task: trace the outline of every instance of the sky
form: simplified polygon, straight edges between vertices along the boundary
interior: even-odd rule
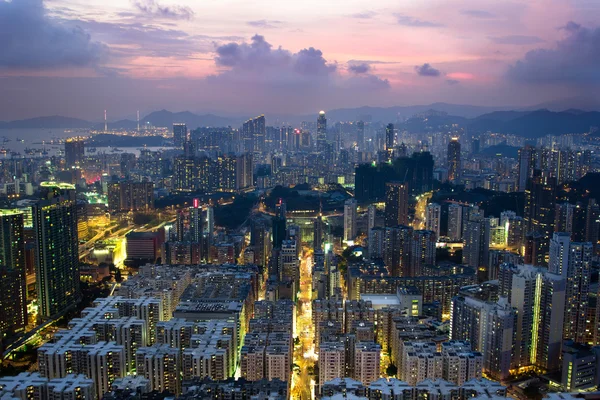
[[[61,115],[99,121],[106,109],[111,120],[162,109],[226,115],[303,114],[341,107],[412,105],[439,102],[505,107],[522,107],[555,102],[593,108],[600,103],[600,0],[255,0],[0,0],[0,121],[50,115]]]

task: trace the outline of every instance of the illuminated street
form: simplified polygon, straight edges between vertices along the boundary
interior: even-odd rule
[[[415,207],[415,211],[414,218],[412,225],[413,229],[417,230],[421,230],[425,229],[426,219],[426,208],[429,201],[434,194],[431,192],[427,192],[417,197],[417,203]]]
[[[309,253],[305,253],[301,256],[300,271],[300,291],[298,299],[298,311],[296,319],[296,333],[300,340],[299,344],[294,347],[294,363],[299,367],[299,371],[295,368],[292,381],[292,399],[313,399],[315,381],[313,373],[317,358],[315,353],[314,342],[315,333],[312,321],[312,259]]]

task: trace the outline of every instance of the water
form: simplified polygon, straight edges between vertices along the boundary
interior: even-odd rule
[[[77,136],[87,137],[90,136],[89,131],[83,130],[57,129],[0,129],[0,147],[6,150],[6,154],[0,154],[0,159],[5,158],[11,158],[11,152],[21,153],[13,157],[42,157],[41,152],[45,149],[47,156],[61,155],[64,150],[64,145],[63,140],[70,137]],[[119,147],[123,152],[113,152],[111,147],[96,147],[96,153],[90,153],[86,146],[86,154],[98,154],[103,152],[109,154],[132,153],[139,157],[140,151],[140,147]],[[35,149],[40,151],[34,155],[27,155],[24,149]],[[157,151],[162,149],[166,150],[171,148],[165,147],[147,147],[148,150]]]

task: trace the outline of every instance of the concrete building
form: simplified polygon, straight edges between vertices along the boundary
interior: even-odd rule
[[[436,239],[440,237],[441,221],[441,205],[436,203],[429,203],[426,208],[426,230],[435,232],[436,235]]]
[[[357,225],[357,202],[354,198],[346,200],[344,207],[344,230],[343,241],[352,241],[355,239],[357,232],[356,223]]]

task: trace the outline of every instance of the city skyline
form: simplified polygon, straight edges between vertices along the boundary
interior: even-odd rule
[[[7,94],[1,103],[0,121],[56,114],[97,120],[98,110],[108,109],[113,117],[133,116],[138,109],[149,111],[169,106],[176,110],[250,114],[273,113],[308,113],[335,107],[384,106],[445,102],[516,108],[568,99],[564,105],[597,108],[598,98],[592,94],[600,82],[596,69],[600,32],[595,23],[600,12],[600,5],[591,1],[517,1],[499,4],[470,1],[431,1],[399,5],[387,0],[374,6],[363,1],[316,3],[268,2],[264,7],[238,1],[201,4],[188,0],[82,1],[13,0],[0,2],[0,69],[0,88]],[[23,31],[25,24],[36,29]]]

